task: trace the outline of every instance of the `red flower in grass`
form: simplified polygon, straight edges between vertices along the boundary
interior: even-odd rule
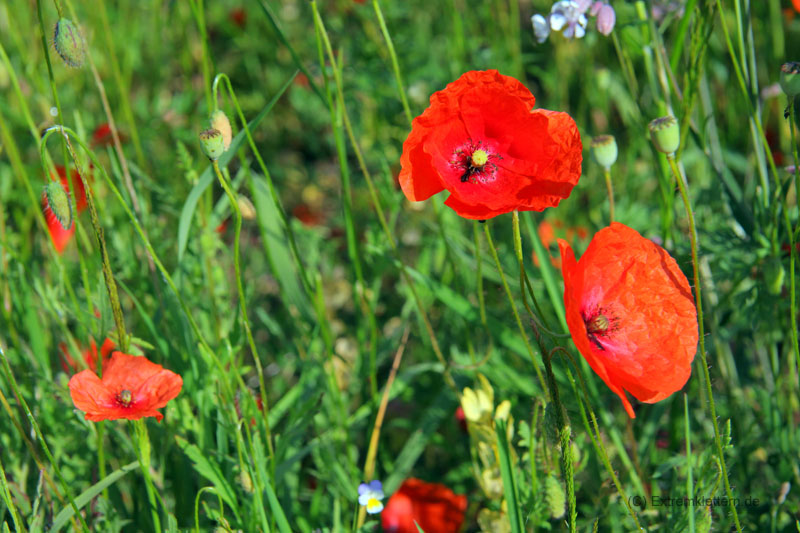
[[[581,175],[582,145],[576,125],[569,114],[541,109],[532,110],[536,98],[516,79],[490,71],[469,71],[443,90],[432,94],[428,108],[412,122],[412,130],[403,146],[399,179],[402,190],[409,200],[421,201],[445,189],[451,194],[445,203],[463,217],[471,219],[486,219],[515,210],[538,211],[557,206],[561,199],[567,198]]]
[[[62,367],[65,372],[77,372],[80,368],[78,362],[73,359],[69,352],[67,345],[61,342],[59,346],[63,356]],[[89,369],[96,372],[97,366],[97,347],[93,338],[90,338],[90,348],[83,351],[83,359]],[[103,363],[103,367],[105,367],[110,354],[114,350],[115,346],[114,342],[110,339],[106,338],[101,347],[100,353]]]
[[[674,260],[664,249],[623,224],[613,223],[595,235],[578,263],[568,242],[559,240],[565,289],[564,296],[567,323],[575,345],[595,372],[621,399],[628,414],[634,419],[635,413],[624,392],[629,392],[642,402],[653,403],[663,400],[683,387],[691,374],[691,364],[697,349],[698,325],[695,304],[688,281]]]
[[[140,356],[133,356],[115,350],[107,365],[103,369],[102,380],[92,370],[85,370],[74,375],[69,382],[70,393],[75,407],[85,412],[85,419],[92,421],[124,419],[136,420],[153,415],[159,422],[164,415],[157,411],[178,395],[182,387],[182,377]]]
[[[429,483],[413,478],[406,479],[399,489],[392,495],[381,514],[383,530],[388,533],[418,533],[415,522],[427,533],[457,533],[461,528],[467,506],[467,501],[465,495],[456,495],[448,488],[441,484]]]
[[[800,13],[800,0],[792,0],[793,5],[796,11]]]

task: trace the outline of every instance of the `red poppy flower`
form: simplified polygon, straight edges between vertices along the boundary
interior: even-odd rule
[[[581,175],[582,145],[576,125],[568,114],[540,109],[532,110],[536,98],[516,79],[490,71],[469,71],[443,90],[432,94],[428,108],[412,122],[412,130],[403,146],[399,182],[406,197],[412,201],[421,201],[445,189],[451,194],[445,203],[463,217],[471,219],[486,219],[515,210],[541,210],[558,205],[561,199],[567,198]]]
[[[103,371],[102,379],[89,369],[73,375],[68,384],[75,407],[85,412],[85,419],[92,421],[123,419],[137,420],[144,417],[153,416],[160,422],[164,415],[157,411],[178,395],[182,387],[182,377],[140,356],[133,356],[115,350]]]
[[[59,347],[62,353],[63,358],[62,363],[62,367],[65,372],[76,372],[80,369],[79,365],[70,354],[66,343],[60,343]],[[89,369],[96,372],[97,364],[97,347],[93,338],[90,338],[90,349],[83,351],[83,359]],[[110,354],[114,350],[115,346],[114,342],[110,339],[106,338],[101,347],[100,355],[103,361],[103,368],[105,366]]]
[[[792,0],[793,5],[796,11],[799,12],[800,12],[800,0]]]
[[[381,515],[383,529],[388,533],[418,533],[415,521],[425,532],[436,533],[457,533],[461,528],[467,506],[467,498],[463,495],[456,495],[448,488],[441,484],[429,483],[413,478],[406,479],[399,489],[389,499]]]
[[[683,387],[691,374],[691,364],[697,349],[698,325],[694,300],[687,280],[675,261],[664,249],[623,224],[613,223],[595,235],[578,263],[568,242],[559,239],[565,288],[564,296],[567,323],[575,345],[595,372],[621,399],[630,417],[635,418],[633,409],[626,396],[626,390],[642,402],[653,403],[663,400]]]

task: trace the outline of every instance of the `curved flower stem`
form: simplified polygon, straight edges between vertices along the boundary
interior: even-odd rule
[[[242,217],[236,194],[220,170],[218,160],[212,160],[212,166],[217,177],[228,198],[235,217],[234,256],[234,265],[240,310],[249,346],[251,350],[258,374],[260,393],[263,406],[262,413],[265,426],[267,445],[272,466],[274,470],[274,453],[269,420],[269,407],[263,370],[258,351],[252,333],[250,322],[248,316],[244,289],[241,275],[240,256],[240,239],[242,223]]]
[[[530,357],[539,381],[543,391],[547,390],[547,386],[538,364],[519,314],[512,294],[508,284],[495,246],[492,239],[488,223],[484,223],[484,231],[491,254],[494,260],[504,288],[510,303],[513,314],[521,335]],[[543,351],[542,356],[546,354]]]
[[[411,125],[413,116],[410,109],[405,90],[395,49],[390,35],[378,0],[373,0],[373,7],[377,17],[381,31],[384,37],[391,60],[393,70],[397,85],[397,90],[402,103],[407,120]]]
[[[88,526],[76,505],[74,498],[70,489],[48,446],[40,427],[36,421],[30,408],[22,395],[15,377],[12,372],[4,351],[0,345],[0,359],[10,385],[19,405],[24,411],[33,430],[40,444],[58,479],[65,494],[69,504],[72,508],[84,531],[90,531]]]
[[[148,433],[143,419],[138,419],[133,422],[137,439],[137,453],[140,466],[145,482],[152,520],[154,525],[154,532],[161,533],[161,527],[156,496],[156,491],[150,475],[150,454],[151,448]]]
[[[43,135],[40,147],[41,160],[44,172],[47,173],[45,153],[47,140],[53,132],[60,131],[70,156],[76,164],[76,169],[85,190],[86,199],[90,214],[91,221],[101,253],[103,275],[110,301],[118,335],[118,343],[121,351],[127,353],[129,347],[127,335],[115,280],[111,268],[104,236],[103,228],[100,224],[90,185],[78,167],[76,155],[70,143],[64,127],[51,128]]]
[[[714,430],[716,450],[720,463],[726,494],[729,500],[733,501],[733,496],[729,480],[718,422],[705,349],[705,339],[703,319],[701,287],[696,226],[694,217],[685,181],[678,167],[673,154],[669,154],[667,158],[671,169],[677,182],[685,208],[689,225],[691,250],[698,322],[699,349],[704,378],[709,401],[710,415]],[[731,510],[737,531],[741,533],[742,529],[736,509],[732,505]]]
[[[615,215],[615,208],[613,186],[610,174],[610,170],[607,166],[604,170],[604,176],[606,184],[608,194],[609,202],[609,214],[610,222],[614,223]]]

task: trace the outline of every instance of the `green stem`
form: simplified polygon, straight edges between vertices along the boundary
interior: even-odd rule
[[[615,208],[613,186],[610,174],[610,170],[607,166],[604,170],[604,176],[606,184],[608,194],[609,202],[609,214],[610,222],[613,223],[615,218]]]
[[[265,426],[267,445],[271,463],[273,467],[275,459],[269,420],[269,408],[264,377],[264,373],[248,317],[245,293],[242,280],[240,261],[240,241],[242,222],[242,216],[236,193],[232,188],[220,170],[218,162],[215,158],[211,163],[218,179],[228,198],[235,217],[234,256],[234,264],[240,311],[248,342],[251,350],[258,374],[260,393],[263,406],[262,414]]]
[[[538,364],[533,350],[529,342],[527,334],[523,325],[512,294],[504,273],[502,267],[497,251],[492,239],[488,223],[484,223],[484,231],[491,254],[494,260],[513,313],[514,317],[519,329],[520,333],[530,357],[540,384],[543,391],[548,389]],[[542,356],[546,355],[542,352]]]
[[[383,14],[378,0],[373,0],[373,7],[377,17],[384,38],[386,42],[388,51],[391,59],[393,71],[397,85],[397,90],[402,103],[407,120],[411,125],[413,116],[410,109],[408,102],[394,45],[385,22]]]
[[[161,527],[155,488],[152,481],[150,473],[150,456],[151,448],[148,434],[144,419],[134,420],[135,431],[137,438],[137,453],[141,470],[145,481],[146,489],[155,533],[161,533]]]
[[[2,496],[6,506],[10,511],[16,532],[25,533],[26,530],[22,519],[16,505],[15,505],[10,491],[1,458],[0,460],[0,488],[2,488]]]
[[[697,236],[694,216],[689,197],[686,184],[674,158],[674,154],[670,154],[667,159],[678,185],[685,208],[689,225],[694,284],[695,288],[695,298],[698,320],[699,350],[704,379],[709,402],[710,416],[713,425],[716,449],[720,464],[727,496],[729,500],[733,501],[733,496],[729,480],[718,422],[705,349],[705,339],[703,319],[702,301]],[[735,506],[731,506],[731,510],[737,531],[741,533],[742,529]]]
[[[790,242],[790,318],[793,348],[795,355],[795,376],[800,376],[800,347],[798,343],[797,306],[795,268],[796,270],[797,256],[796,241],[795,236],[797,229],[800,229],[800,216],[796,223],[794,231],[790,230],[788,235]],[[796,127],[795,120],[796,103],[797,97],[790,97],[789,112],[789,123],[794,165],[794,170],[795,192],[800,191],[800,161],[798,157],[798,150],[795,131]],[[794,423],[794,419],[790,412],[789,416],[792,422],[792,428]]]

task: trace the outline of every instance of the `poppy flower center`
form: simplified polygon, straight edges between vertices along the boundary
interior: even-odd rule
[[[126,389],[117,394],[117,401],[124,407],[129,407],[132,401],[132,392]]]
[[[493,161],[502,159],[502,157],[492,152],[482,145],[482,140],[475,143],[471,141],[456,149],[450,162],[451,167],[461,173],[460,180],[463,183],[471,182],[474,183],[483,183],[493,180],[497,171],[497,164]]]
[[[583,314],[583,317],[588,339],[594,344],[596,348],[603,351],[607,348],[601,343],[599,338],[607,338],[616,328],[618,319],[609,313],[607,309],[596,308],[591,312],[587,314]]]
[[[601,334],[605,333],[608,329],[610,324],[609,319],[605,315],[599,314],[596,316],[587,323],[587,331],[591,334]]]

